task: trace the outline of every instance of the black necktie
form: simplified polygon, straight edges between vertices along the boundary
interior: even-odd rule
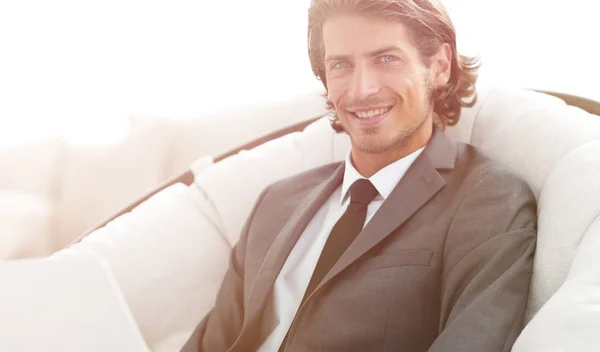
[[[369,203],[374,199],[378,192],[369,180],[365,179],[358,179],[350,188],[350,204],[344,213],[335,224],[327,240],[319,259],[304,296],[303,302],[318,285],[324,277],[331,269],[351,243],[363,229],[365,222]]]
[[[333,227],[327,240],[302,300],[303,303],[334,265],[351,243],[362,230],[365,223],[368,205],[374,199],[378,192],[369,180],[365,179],[358,179],[350,188],[350,204],[346,210]],[[279,352],[284,351],[289,332],[289,330],[279,348]]]

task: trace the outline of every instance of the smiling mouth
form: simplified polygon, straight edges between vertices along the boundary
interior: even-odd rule
[[[360,111],[352,112],[352,115],[361,120],[367,120],[374,119],[380,117],[388,112],[392,109],[392,106],[388,106],[390,107],[381,108],[365,111]]]

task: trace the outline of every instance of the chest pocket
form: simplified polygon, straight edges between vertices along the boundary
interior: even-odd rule
[[[356,271],[364,271],[403,266],[429,266],[434,253],[429,250],[393,250],[377,255],[365,259],[356,267]]]

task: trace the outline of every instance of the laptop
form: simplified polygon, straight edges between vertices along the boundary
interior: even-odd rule
[[[63,352],[149,352],[148,348],[119,287],[108,266],[90,255],[79,254],[60,259],[56,258],[22,260],[0,262],[0,352],[38,352],[42,351]]]

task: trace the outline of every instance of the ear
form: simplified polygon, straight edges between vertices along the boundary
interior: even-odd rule
[[[452,53],[449,44],[445,43],[440,46],[437,53],[433,55],[431,63],[431,67],[433,75],[433,83],[435,88],[440,87],[448,83],[450,77],[451,71]]]

